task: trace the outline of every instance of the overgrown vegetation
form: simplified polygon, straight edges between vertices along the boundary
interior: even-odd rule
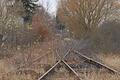
[[[109,66],[113,67],[119,71],[120,69],[120,37],[119,39],[120,31],[120,19],[119,14],[120,4],[115,0],[59,0],[58,4],[58,8],[56,12],[56,17],[49,13],[50,9],[46,9],[40,4],[39,6],[35,3],[39,0],[0,0],[0,35],[3,35],[0,40],[1,40],[0,44],[0,80],[35,80],[37,79],[58,61],[59,58],[58,55],[63,56],[67,51],[69,49],[79,50],[83,54],[96,60],[102,61]],[[79,74],[83,79],[88,80],[97,80],[95,79],[104,80],[118,80],[120,79],[119,75],[108,73],[108,71],[100,69],[99,71],[94,70],[91,72],[83,72],[83,74]],[[55,69],[54,72],[58,72],[58,74],[49,78],[56,80],[60,77],[61,79],[60,73],[66,71],[62,65],[60,69]],[[63,73],[65,80],[75,80],[69,73]],[[74,60],[79,60],[78,57],[74,59],[74,55],[71,55],[68,62],[74,65]],[[51,6],[46,4],[47,8]],[[85,66],[85,64],[79,63]],[[5,40],[2,39],[5,38]]]

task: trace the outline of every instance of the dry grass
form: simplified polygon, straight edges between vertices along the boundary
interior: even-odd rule
[[[107,73],[103,73],[99,72],[97,73],[95,72],[91,72],[93,73],[85,74],[85,79],[82,80],[120,80],[120,76],[119,75],[115,75],[105,72]]]
[[[106,63],[107,65],[112,67],[120,71],[120,55],[119,54],[115,54],[111,53],[109,54],[100,54],[99,57],[103,62],[104,60],[105,65]]]

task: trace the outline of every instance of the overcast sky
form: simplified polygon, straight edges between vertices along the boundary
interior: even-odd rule
[[[39,3],[40,4],[42,4],[47,10],[48,8],[49,13],[53,15],[57,14],[56,13],[57,7],[57,0],[40,0]]]

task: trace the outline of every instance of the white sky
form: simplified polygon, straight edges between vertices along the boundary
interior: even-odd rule
[[[40,0],[39,3],[40,4],[42,4],[46,9],[46,11],[47,9],[49,13],[53,15],[56,15],[57,5],[57,0]]]

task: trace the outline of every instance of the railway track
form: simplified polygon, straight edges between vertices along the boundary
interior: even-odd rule
[[[69,49],[67,53],[63,56],[63,58],[61,58],[58,54],[59,60],[60,61],[58,61],[46,72],[41,76],[37,79],[40,80],[41,80],[47,76],[47,74],[49,74],[58,64],[62,62],[63,64],[64,62],[65,66],[67,66],[69,69],[70,70],[74,73],[77,78],[77,80],[83,80],[83,79],[79,77],[78,73],[70,66],[69,65],[67,62],[66,63],[64,59],[67,58],[65,57],[71,53],[69,52],[72,52],[79,55],[88,61],[89,61],[90,64],[91,62],[95,64],[93,65],[99,65],[109,70],[110,72],[120,75],[120,72],[102,63],[97,61],[82,54],[78,51]]]
[[[41,76],[38,75],[38,80],[40,80],[44,79],[47,75],[48,74],[53,70],[54,70],[55,67],[61,63],[65,64],[66,68],[67,66],[69,70],[76,76],[77,80],[83,80],[77,72],[65,61],[67,55],[68,56],[71,52],[78,55],[84,59],[88,61],[88,63],[94,64],[93,63],[95,64],[93,65],[99,65],[105,68],[111,72],[116,74],[120,75],[120,72],[110,67],[105,64],[95,60],[85,55],[84,55],[78,51],[70,49],[69,49],[63,57],[59,57],[61,56],[58,54],[58,58],[59,60],[46,72]],[[44,56],[49,55],[47,54],[49,53],[45,54],[39,57],[32,62],[32,64],[28,65],[26,66],[29,66],[33,65],[36,61],[41,60]],[[26,65],[23,65],[19,67],[16,71],[18,71],[25,67]]]

